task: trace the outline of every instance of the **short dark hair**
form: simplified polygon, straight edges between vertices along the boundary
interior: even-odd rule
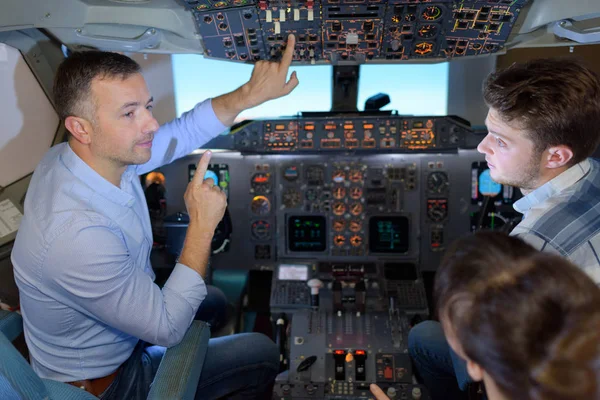
[[[125,79],[131,75],[142,72],[140,65],[129,57],[117,53],[97,51],[82,51],[73,53],[60,64],[54,80],[54,100],[60,118],[64,120],[69,116],[92,118],[95,110],[91,110],[84,108],[94,104],[90,98],[92,81],[96,78],[116,78]]]
[[[551,146],[566,145],[573,151],[573,158],[569,165],[573,165],[592,155],[600,141],[600,80],[597,74],[588,68],[579,59],[571,58],[557,58],[539,59],[520,64],[514,64],[506,69],[490,75],[484,85],[484,99],[488,106],[498,111],[505,122],[515,122],[522,128],[526,130],[539,153]]]
[[[434,288],[438,314],[445,326],[450,326],[466,356],[481,366],[490,375],[504,395],[512,399],[543,399],[600,398],[600,288],[583,272],[561,256],[538,252],[520,239],[496,232],[482,232],[456,241],[446,254],[438,271]]]

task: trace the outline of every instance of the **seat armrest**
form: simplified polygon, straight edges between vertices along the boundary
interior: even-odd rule
[[[15,340],[23,331],[23,323],[21,315],[19,313],[5,310],[0,310],[0,331],[11,341]]]
[[[201,372],[208,347],[208,343],[210,336],[210,325],[201,321],[194,321],[181,342],[177,345],[167,349],[160,364],[147,399],[149,400],[194,399]]]

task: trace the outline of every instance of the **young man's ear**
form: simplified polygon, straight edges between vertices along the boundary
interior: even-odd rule
[[[564,145],[549,147],[543,154],[543,165],[547,168],[554,169],[563,167],[567,165],[572,160],[573,156],[573,151],[568,147]]]
[[[467,359],[467,371],[470,376],[474,381],[478,382],[483,380],[484,372],[483,368],[478,364],[474,362],[471,360]]]
[[[65,119],[65,127],[71,134],[74,139],[83,144],[89,144],[91,141],[92,125],[86,119],[74,116],[70,116]]]

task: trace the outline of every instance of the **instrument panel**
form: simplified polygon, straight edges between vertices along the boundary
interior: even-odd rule
[[[293,152],[312,153],[348,151],[373,152],[399,152],[414,153],[420,151],[444,151],[455,150],[465,146],[465,137],[472,132],[468,123],[457,117],[404,117],[389,115],[361,117],[351,116],[344,118],[330,116],[325,114],[324,116],[285,118],[274,120],[252,121],[238,128],[235,133],[234,148],[240,152],[265,153],[288,153]]]
[[[241,62],[279,59],[285,46],[287,34],[294,33],[297,38],[293,60],[303,64],[329,63],[333,64],[385,62],[391,60],[432,59],[446,60],[451,58],[495,53],[501,49],[509,36],[522,8],[527,4],[528,0],[498,0],[494,1],[438,0],[373,0],[367,1],[345,0],[220,0],[185,0],[184,4],[193,14],[204,44],[207,56]]]

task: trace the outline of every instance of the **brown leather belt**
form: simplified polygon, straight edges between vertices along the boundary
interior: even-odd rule
[[[114,380],[120,371],[121,367],[118,368],[118,369],[109,375],[104,377],[83,380],[71,382],[66,382],[69,384],[80,388],[84,390],[97,397],[105,391],[110,385]]]

